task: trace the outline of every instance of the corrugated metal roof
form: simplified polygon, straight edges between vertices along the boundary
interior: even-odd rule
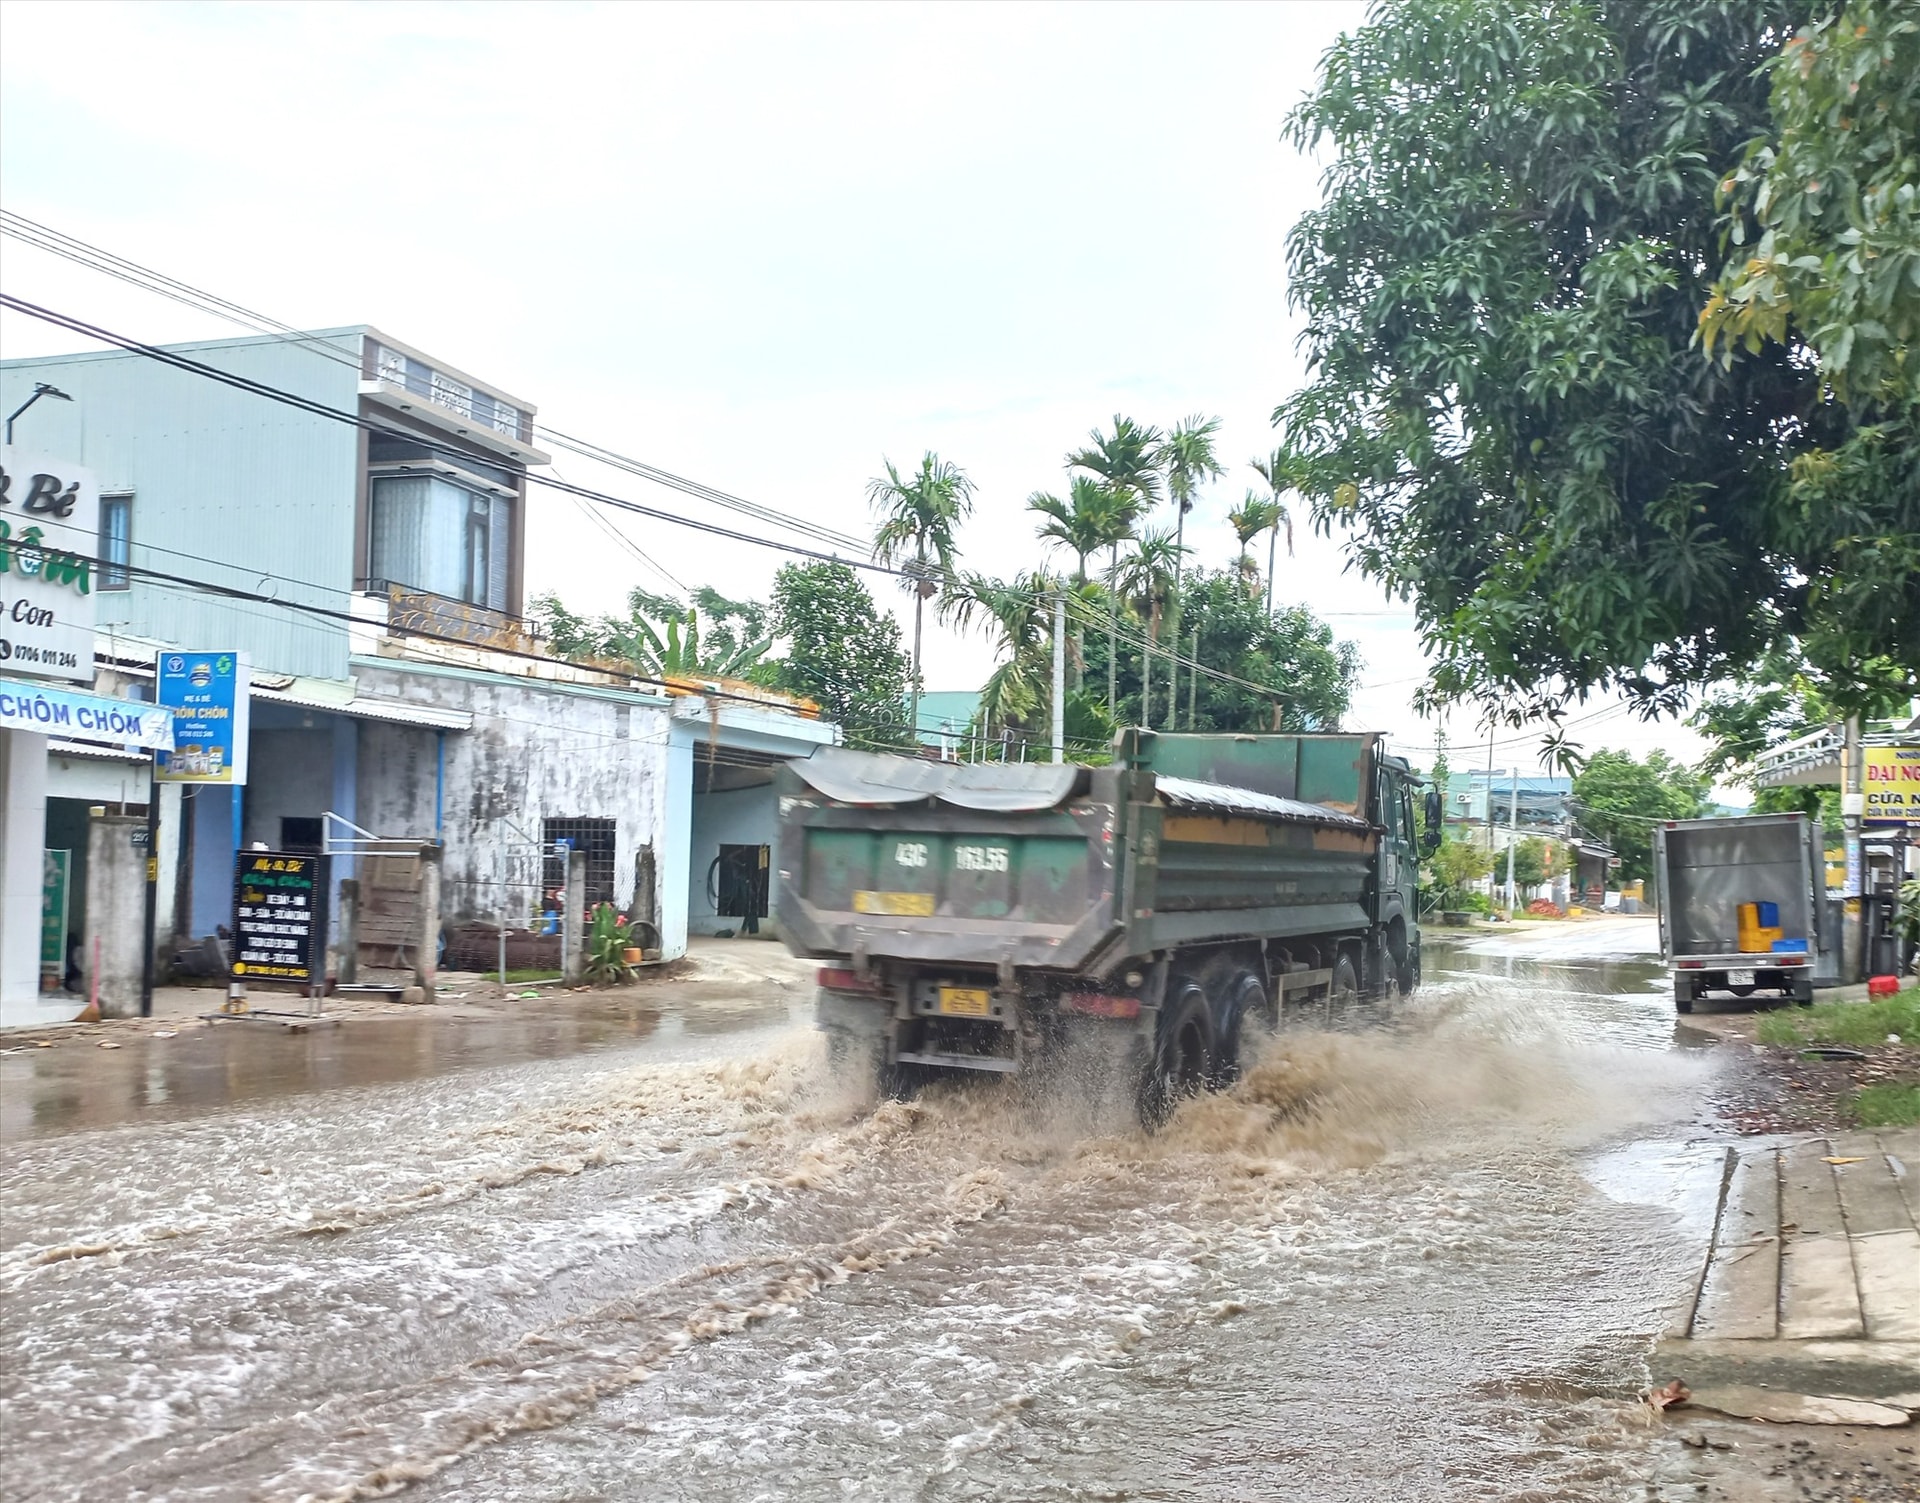
[[[378,721],[447,730],[463,731],[471,729],[473,718],[471,712],[440,709],[358,695],[342,700],[318,694],[256,688],[251,691],[251,698],[260,701]]]
[[[101,745],[92,745],[50,738],[47,743],[47,754],[51,756],[88,758],[144,765],[151,764],[152,754],[146,751],[131,751],[120,748]]]
[[[1172,807],[1361,830],[1372,828],[1367,820],[1321,805],[1230,786],[1158,774],[1154,781],[1161,798]]]

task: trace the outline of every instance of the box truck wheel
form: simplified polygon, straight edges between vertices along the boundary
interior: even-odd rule
[[[1688,1014],[1692,1012],[1694,1004],[1694,995],[1690,983],[1676,985],[1675,992],[1675,1007],[1677,1012],[1681,1014]]]
[[[1395,979],[1402,997],[1409,997],[1415,992],[1421,980],[1421,965],[1420,946],[1417,937],[1406,949],[1404,958],[1397,967]]]
[[[1213,1016],[1203,989],[1195,981],[1180,979],[1169,988],[1173,994],[1162,1011],[1155,1046],[1140,1090],[1140,1116],[1150,1130],[1163,1125],[1181,1100],[1205,1089],[1215,1071],[1216,1042]]]

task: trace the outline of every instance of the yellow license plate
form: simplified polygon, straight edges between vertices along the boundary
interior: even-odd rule
[[[939,991],[939,1006],[942,1014],[975,1017],[991,1017],[991,993],[985,989],[942,987]]]
[[[853,893],[853,910],[859,913],[873,915],[925,917],[933,917],[935,906],[934,894],[919,893],[860,890]]]

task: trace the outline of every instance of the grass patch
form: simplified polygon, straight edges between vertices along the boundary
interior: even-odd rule
[[[1757,1023],[1757,1038],[1764,1044],[1791,1047],[1812,1044],[1832,1044],[1863,1048],[1882,1045],[1890,1034],[1898,1034],[1904,1042],[1920,1047],[1920,992],[1906,991],[1893,997],[1861,1002],[1830,1002],[1808,1008],[1788,1007],[1768,1012]]]
[[[507,984],[522,984],[534,982],[551,981],[561,979],[562,973],[559,969],[537,968],[509,968],[505,973]],[[500,973],[496,970],[490,970],[484,974],[489,978],[497,980]]]
[[[1851,1103],[1853,1112],[1862,1127],[1896,1127],[1920,1125],[1920,1084],[1882,1083],[1864,1087],[1855,1094]]]

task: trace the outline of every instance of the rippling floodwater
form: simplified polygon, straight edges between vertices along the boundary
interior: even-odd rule
[[[491,1064],[485,1052],[382,1084],[224,1096],[111,1127],[51,1132],[9,1145],[0,1258],[9,1498],[283,1499],[372,1497],[404,1487],[421,1499],[1602,1499],[1659,1496],[1673,1469],[1635,1404],[1648,1347],[1704,1233],[1719,1153],[1691,1124],[1711,1061],[1676,1048],[1670,1003],[1642,959],[1581,956],[1571,934],[1532,957],[1442,952],[1429,984],[1390,1029],[1282,1035],[1231,1094],[1193,1102],[1155,1139],[990,1082],[855,1116],[839,1100],[797,1006],[747,997],[721,1028],[706,1010],[575,1041],[590,1054]]]

